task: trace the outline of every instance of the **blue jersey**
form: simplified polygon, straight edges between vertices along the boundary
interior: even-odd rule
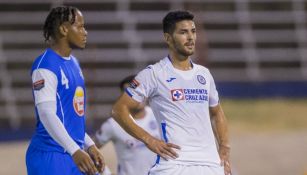
[[[85,129],[85,113],[86,105],[85,84],[80,66],[76,58],[71,55],[69,60],[64,59],[56,53],[51,49],[47,49],[44,54],[43,54],[37,58],[32,65],[31,74],[37,69],[46,69],[54,73],[58,80],[56,92],[56,102],[57,106],[56,113],[59,118],[70,136],[82,149],[84,145]],[[39,149],[46,151],[54,151],[65,152],[64,148],[57,143],[49,134],[41,122],[40,117],[35,106],[35,112],[37,120],[36,126],[36,130],[31,142],[31,145]],[[32,91],[40,90],[43,85],[43,80],[33,85]]]

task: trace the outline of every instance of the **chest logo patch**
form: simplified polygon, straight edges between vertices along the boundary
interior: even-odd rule
[[[192,88],[194,89],[175,89],[171,90],[172,97],[172,101],[179,101],[183,100],[187,103],[203,103],[207,102],[209,98],[208,95],[208,91],[205,89],[196,89]]]
[[[177,101],[184,100],[184,96],[183,89],[173,89],[175,90],[171,90],[172,98],[173,101]]]
[[[84,91],[82,87],[78,86],[75,91],[75,92],[73,100],[73,106],[75,111],[78,115],[78,116],[82,117],[84,114],[85,109],[84,108],[85,104],[84,99]]]
[[[197,78],[198,82],[204,85],[206,84],[206,82],[205,78],[201,75],[197,75]]]

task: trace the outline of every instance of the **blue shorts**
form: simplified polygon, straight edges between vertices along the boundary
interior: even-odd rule
[[[26,158],[27,174],[30,175],[86,175],[80,171],[69,154],[65,153],[44,151],[36,148],[32,146],[29,146],[29,147],[26,154]]]

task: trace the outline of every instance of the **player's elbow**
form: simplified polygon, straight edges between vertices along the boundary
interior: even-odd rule
[[[125,108],[125,105],[119,101],[116,101],[112,108],[112,116],[117,122],[121,117],[122,116],[124,115]]]

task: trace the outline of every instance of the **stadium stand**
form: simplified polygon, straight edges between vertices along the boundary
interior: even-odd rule
[[[82,10],[85,17],[88,33],[88,47],[83,51],[76,51],[75,55],[80,59],[87,82],[89,126],[91,126],[109,116],[112,103],[119,95],[119,91],[115,88],[120,80],[127,75],[135,73],[146,66],[162,58],[167,53],[163,39],[161,21],[167,11],[177,9],[188,9],[196,14],[196,20],[199,24],[199,31],[205,30],[204,34],[199,37],[199,44],[202,46],[197,55],[205,55],[201,62],[210,68],[221,89],[221,95],[239,97],[247,87],[257,86],[246,95],[257,96],[266,91],[265,95],[274,94],[278,95],[301,96],[306,89],[307,71],[307,43],[306,18],[307,3],[303,0],[174,0],[167,1],[163,0],[60,0],[53,1],[49,0],[42,1],[38,0],[0,0],[0,83],[1,87],[0,100],[0,128],[6,128],[17,129],[21,127],[29,127],[34,125],[33,105],[29,72],[32,61],[44,50],[42,31],[42,26],[46,16],[51,7],[63,4],[75,6]],[[287,89],[279,90],[275,87],[281,87],[286,84],[285,88],[295,85],[296,95]],[[208,50],[208,53],[199,53],[204,50]],[[270,85],[271,89],[267,91],[266,87]]]

